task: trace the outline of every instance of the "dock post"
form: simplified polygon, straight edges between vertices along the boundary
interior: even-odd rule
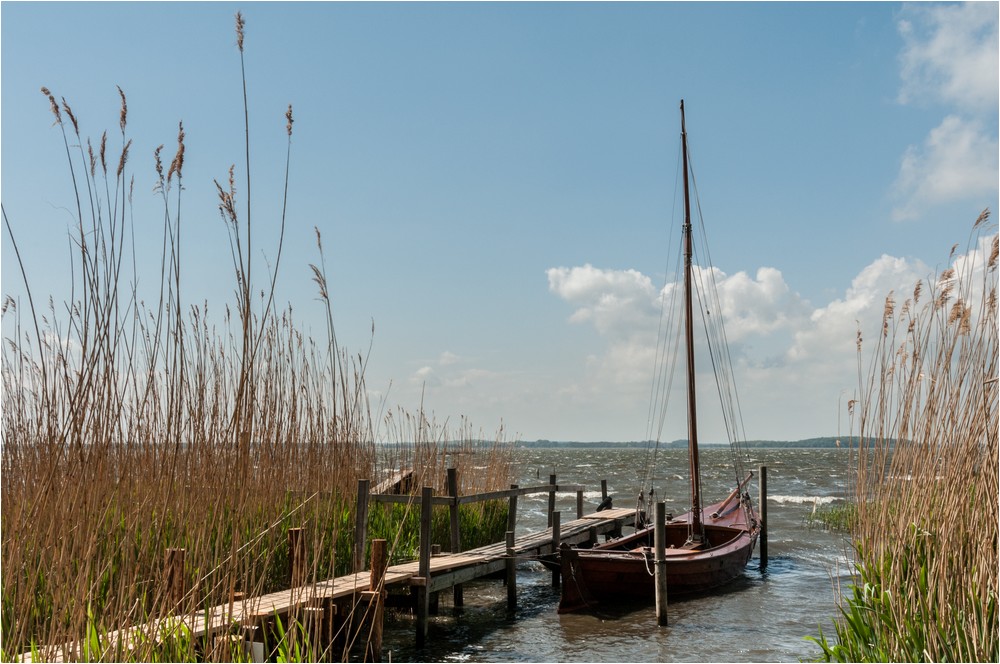
[[[767,465],[759,465],[759,507],[760,529],[759,541],[760,567],[763,570],[767,565],[768,552],[767,541]]]
[[[167,548],[165,556],[165,572],[166,596],[171,610],[180,610],[186,592],[184,576],[184,562],[186,550],[182,548]]]
[[[517,508],[518,502],[516,490],[518,489],[518,484],[511,484],[512,493],[509,497],[508,512],[508,518],[507,531],[515,531],[517,516]]]
[[[367,527],[369,500],[370,480],[364,479],[359,479],[356,509],[355,540],[355,546],[353,562],[353,571],[357,573],[363,571],[365,567],[365,553],[367,534]]]
[[[450,507],[451,529],[451,553],[456,554],[461,552],[460,521],[458,499],[458,473],[457,468],[447,468],[448,491],[453,500]],[[463,589],[462,584],[456,584],[453,588],[453,603],[455,607],[460,607],[464,605]]]
[[[430,571],[432,505],[433,491],[432,487],[424,486],[421,492],[421,506],[418,575],[423,580],[417,588],[416,647],[423,647],[426,640],[428,629]]]
[[[288,533],[289,555],[289,570],[290,586],[293,590],[305,585],[306,565],[304,530],[303,528],[289,528]]]
[[[314,653],[319,653],[323,651],[329,646],[332,635],[332,615],[333,599],[328,597],[311,597],[303,611],[304,616],[303,623],[305,630]]]
[[[290,648],[300,633],[296,626],[301,616],[300,611],[302,605],[303,595],[307,590],[304,586],[307,571],[304,529],[300,527],[288,529],[288,545],[290,596],[291,603],[287,628]]]
[[[576,493],[576,497],[577,519],[582,519],[584,515],[584,498],[582,489],[578,489]]]
[[[655,506],[654,551],[655,596],[657,621],[658,626],[668,626],[667,608],[668,604],[665,550],[665,502],[657,502]]]
[[[608,486],[607,479],[601,479],[601,485],[602,503],[607,499],[608,495]]]
[[[371,544],[371,566],[369,591],[374,593],[371,610],[372,622],[372,629],[366,646],[367,660],[373,662],[382,662],[383,623],[385,590],[384,585],[384,577],[388,563],[387,540],[383,539],[374,539]]]
[[[516,611],[517,603],[516,578],[515,539],[515,534],[513,530],[506,531],[506,575],[507,597],[507,611],[512,613]]]
[[[554,556],[558,556],[561,542],[561,512],[555,511],[551,513],[552,521],[552,550]],[[552,573],[552,587],[556,588],[559,587],[561,576],[561,571],[557,566]]]
[[[552,515],[555,510],[555,486],[557,482],[557,478],[556,474],[551,474],[549,477],[549,484],[553,487],[549,490],[548,499],[548,519],[547,526],[552,527]]]

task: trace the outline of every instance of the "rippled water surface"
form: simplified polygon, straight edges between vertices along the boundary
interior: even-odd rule
[[[816,506],[838,501],[843,494],[847,464],[846,453],[835,449],[751,450],[748,468],[768,465],[769,561],[765,572],[760,570],[757,551],[743,578],[716,595],[671,603],[668,627],[657,627],[653,605],[639,605],[599,614],[557,615],[559,591],[551,585],[551,573],[530,560],[518,565],[518,609],[512,618],[506,611],[506,591],[501,580],[479,580],[465,585],[464,607],[453,607],[450,592],[441,592],[439,615],[431,619],[426,648],[414,648],[414,625],[410,617],[398,616],[386,623],[385,657],[397,661],[547,661],[551,662],[796,661],[817,657],[819,648],[803,637],[818,634],[819,624],[827,633],[836,614],[835,585],[848,578],[844,536],[807,526],[806,517]],[[592,511],[600,498],[600,479],[607,479],[617,508],[634,504],[644,450],[537,449],[517,451],[521,486],[547,483],[549,473],[557,474],[559,484],[584,484],[587,511]],[[686,453],[672,450],[659,455],[666,479],[656,484],[659,496],[675,514],[687,508]],[[708,501],[724,497],[733,484],[729,449],[707,449],[702,452],[703,494]],[[547,496],[524,496],[519,501],[518,535],[546,528]],[[556,507],[575,519],[575,497],[566,493]]]

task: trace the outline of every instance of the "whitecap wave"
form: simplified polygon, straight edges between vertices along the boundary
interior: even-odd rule
[[[824,505],[839,501],[843,499],[835,496],[814,496],[792,495],[769,495],[767,500],[781,504],[797,504],[820,505]]]

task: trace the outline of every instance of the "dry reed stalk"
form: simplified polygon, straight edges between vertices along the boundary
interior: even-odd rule
[[[983,237],[988,211],[978,219],[967,253],[937,279],[917,284],[912,298],[896,311],[891,296],[887,299],[881,337],[877,338],[867,382],[863,384],[854,482],[858,513],[853,533],[858,563],[870,576],[878,604],[892,619],[872,620],[874,646],[891,659],[995,661],[999,642],[997,622],[998,459],[996,261],[989,252],[997,240]],[[929,298],[919,305],[922,289],[929,290]]]
[[[104,633],[177,611],[186,613],[229,602],[238,590],[249,597],[287,587],[287,530],[306,527],[307,584],[349,571],[356,481],[379,474],[377,427],[365,388],[366,357],[348,355],[337,347],[329,290],[320,285],[328,319],[328,339],[317,341],[303,334],[289,308],[279,312],[271,305],[275,276],[257,314],[250,299],[250,227],[237,219],[232,169],[229,190],[219,187],[224,216],[232,234],[237,285],[236,317],[226,305],[222,322],[212,322],[208,306],[181,303],[181,180],[184,150],[184,126],[179,126],[177,152],[164,178],[158,147],[154,155],[163,208],[163,235],[157,296],[147,305],[138,289],[139,265],[156,265],[135,255],[131,238],[132,204],[126,98],[120,88],[122,145],[117,170],[107,171],[105,131],[97,157],[78,140],[83,168],[76,166],[54,96],[44,90],[63,135],[77,204],[72,295],[63,307],[36,310],[26,274],[27,310],[11,297],[4,302],[2,497],[2,659],[14,658],[34,647],[76,644],[76,656],[96,659],[195,658],[195,644],[153,638],[125,649]],[[453,436],[433,427],[423,415],[401,417],[415,423],[412,453],[422,478],[444,492],[445,441]],[[459,457],[460,476],[468,490],[506,487],[509,456],[500,435],[491,449],[485,471]],[[163,560],[169,548],[184,548],[184,596],[176,607],[164,585]],[[78,120],[63,103],[76,133]],[[457,439],[471,440],[465,424]],[[238,20],[241,57],[243,22]]]

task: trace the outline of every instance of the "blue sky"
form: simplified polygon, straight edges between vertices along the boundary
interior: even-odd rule
[[[734,305],[729,333],[740,347],[737,370],[749,438],[795,439],[836,433],[841,396],[856,386],[856,326],[878,326],[884,295],[940,270],[983,208],[998,208],[997,4],[799,3],[371,3],[4,3],[0,10],[2,199],[36,292],[67,298],[71,188],[62,140],[39,89],[43,84],[72,105],[84,134],[97,140],[105,128],[118,151],[118,84],[128,97],[137,245],[156,261],[162,209],[154,193],[153,150],[162,143],[172,155],[179,120],[185,125],[185,297],[220,309],[233,298],[228,240],[217,210],[213,179],[225,180],[230,163],[243,170],[242,96],[232,17],[239,8],[245,18],[257,245],[273,260],[286,146],[284,111],[294,105],[288,228],[278,294],[320,336],[324,325],[308,265],[318,261],[313,227],[323,232],[339,339],[352,351],[365,351],[376,326],[367,384],[375,401],[414,410],[422,402],[439,420],[464,416],[488,433],[499,425],[527,439],[630,440],[645,436],[653,300],[663,284],[677,173],[680,98],[685,98],[696,183],[724,293]],[[20,277],[5,230],[2,251],[3,293],[19,294]],[[709,422],[701,430],[709,440],[722,436]],[[683,437],[683,421],[665,437]]]

